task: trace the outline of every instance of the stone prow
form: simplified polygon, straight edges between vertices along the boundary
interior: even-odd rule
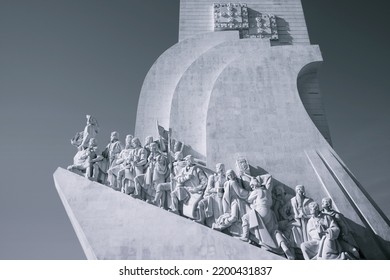
[[[174,214],[168,212],[142,201],[138,200],[98,183],[90,181],[83,177],[59,167],[54,174],[55,185],[87,258],[92,259],[167,259],[237,259],[259,259],[280,260],[284,258],[226,235]]]

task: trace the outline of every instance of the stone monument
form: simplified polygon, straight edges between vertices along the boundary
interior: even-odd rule
[[[317,75],[322,59],[319,47],[310,43],[300,0],[249,0],[244,3],[208,0],[180,0],[179,42],[163,53],[147,73],[140,95],[134,136],[143,139],[148,136],[159,139],[156,122],[171,131],[170,136],[185,143],[184,153],[198,159],[209,167],[222,163],[229,169],[234,168],[237,158],[246,158],[250,171],[239,175],[248,177],[271,174],[274,182],[293,197],[296,185],[303,185],[308,198],[320,202],[325,196],[331,199],[333,209],[342,214],[362,259],[390,259],[390,222],[376,205],[333,149],[321,98]],[[57,189],[88,259],[277,259],[281,256],[274,254],[168,212],[59,168],[54,175]],[[316,214],[328,223],[318,237],[333,241],[340,233],[336,225],[330,238],[326,233],[333,218],[316,210],[307,209],[308,217],[296,216],[295,221],[307,220]],[[305,228],[291,220],[291,227]],[[267,205],[267,217],[274,214]],[[304,258],[314,257],[305,251]],[[315,222],[314,218],[309,221],[312,228]],[[300,242],[308,242],[302,237]]]

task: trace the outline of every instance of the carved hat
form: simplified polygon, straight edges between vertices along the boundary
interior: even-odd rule
[[[187,155],[184,159],[184,160],[190,162],[188,163],[194,164],[195,162],[194,157],[191,155]]]

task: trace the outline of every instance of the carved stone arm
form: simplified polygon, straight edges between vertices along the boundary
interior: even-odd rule
[[[204,171],[200,168],[198,168],[197,173],[200,183],[199,182],[199,187],[202,191],[203,190],[207,187],[208,180],[207,176]]]
[[[89,161],[92,163],[98,162],[103,160],[104,158],[102,155],[98,155],[97,157]]]
[[[142,149],[144,150],[142,151],[139,159],[135,164],[137,166],[142,166],[146,164],[147,162],[147,157],[146,150]]]

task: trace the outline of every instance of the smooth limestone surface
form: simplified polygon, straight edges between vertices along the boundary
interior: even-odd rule
[[[59,167],[54,174],[55,185],[80,242],[88,259],[164,259],[168,260],[177,259],[183,260],[192,259],[218,259],[222,260],[233,259],[261,259],[280,260],[284,258],[229,236],[206,227],[189,220],[116,191],[98,183],[89,181],[83,177]]]

